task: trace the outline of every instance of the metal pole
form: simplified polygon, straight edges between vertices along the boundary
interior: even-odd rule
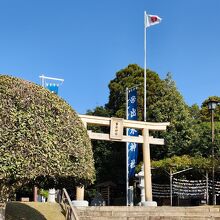
[[[57,78],[51,77],[47,77],[42,74],[42,75],[38,77],[41,79],[41,83],[42,87],[45,87],[45,81],[46,79],[50,80],[59,81],[61,82],[61,85],[64,81],[64,79]]]
[[[171,168],[170,171],[170,206],[172,206],[172,193],[173,195],[172,190],[172,180],[173,176]]]
[[[146,121],[146,10],[144,13],[144,121]]]
[[[42,76],[40,76],[41,80],[41,83],[42,87],[45,87],[45,77],[42,73]]]
[[[209,179],[208,175],[208,171],[206,171],[206,203],[208,206],[209,202],[209,182],[208,184]]]
[[[214,156],[214,140],[215,136],[214,131],[214,109],[212,109],[211,112],[211,121],[212,137],[212,195],[213,205],[216,205],[215,194],[215,182],[214,184],[215,178],[215,171]]]
[[[129,185],[128,172],[128,142],[126,142],[126,206],[128,206],[128,189]],[[126,119],[128,119],[128,88],[126,88]],[[128,128],[126,128],[126,135],[128,135]]]
[[[64,79],[56,78],[52,77],[48,77],[43,75],[38,77],[42,78],[52,80],[64,82]]]
[[[180,171],[175,172],[174,174],[170,168],[170,173],[169,173],[166,171],[170,176],[170,204],[172,207],[173,193],[173,183],[172,185],[173,176],[180,173],[185,172],[192,169],[193,168],[188,168]]]

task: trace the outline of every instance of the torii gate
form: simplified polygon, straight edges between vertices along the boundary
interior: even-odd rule
[[[164,139],[160,139],[149,136],[149,131],[165,131],[167,126],[171,123],[167,122],[163,123],[137,121],[127,120],[120,118],[111,118],[95,116],[87,115],[79,115],[85,126],[87,129],[87,125],[90,124],[102,126],[106,126],[110,127],[110,133],[96,133],[88,130],[88,134],[91,139],[111,141],[126,142],[143,143],[143,152],[144,172],[145,194],[145,200],[146,202],[142,205],[151,206],[155,206],[155,202],[152,201],[152,184],[151,175],[150,152],[150,144],[159,145],[164,145]],[[142,131],[142,136],[137,137],[133,136],[124,135],[123,131],[126,130],[123,128],[131,128],[138,129]]]

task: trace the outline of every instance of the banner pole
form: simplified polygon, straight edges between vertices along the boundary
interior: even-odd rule
[[[128,206],[128,189],[129,185],[128,170],[128,142],[126,142],[126,206]],[[126,119],[128,119],[128,88],[126,88]],[[128,128],[126,128],[126,135],[128,135]]]

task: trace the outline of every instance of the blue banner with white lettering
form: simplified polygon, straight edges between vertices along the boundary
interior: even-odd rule
[[[54,83],[50,83],[48,84],[47,82],[46,87],[46,88],[52,92],[53,93],[58,94],[58,87],[59,85]]]
[[[127,142],[128,154],[128,177],[130,178],[134,176],[135,172],[135,167],[137,163],[138,149],[138,144],[136,143],[129,142],[128,144]],[[128,90],[128,115],[128,120],[136,120],[138,119],[137,112],[137,89],[135,88]],[[127,130],[128,136],[139,136],[138,131],[132,128],[130,128]]]

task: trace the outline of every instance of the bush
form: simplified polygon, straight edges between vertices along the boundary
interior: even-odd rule
[[[82,122],[76,113],[66,102],[56,95],[36,84],[20,79],[4,75],[0,75],[0,167],[0,184],[1,196],[6,195],[6,192],[11,192],[23,185],[32,183],[38,185],[42,188],[48,188],[52,186],[60,187],[70,184],[91,184],[94,180],[94,163],[91,143]]]

